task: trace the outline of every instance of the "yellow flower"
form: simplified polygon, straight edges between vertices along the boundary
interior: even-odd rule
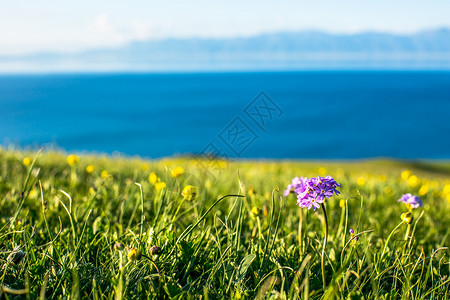
[[[446,199],[450,204],[450,194],[448,194],[446,195]]]
[[[73,166],[77,164],[80,160],[81,159],[77,156],[72,154],[67,156],[67,162],[69,166]]]
[[[181,167],[177,167],[171,171],[171,175],[174,179],[175,178],[183,174],[184,173],[184,169]]]
[[[159,192],[160,191],[166,188],[166,183],[164,182],[156,182],[154,186],[155,186],[155,190]]]
[[[420,196],[423,196],[427,194],[429,190],[429,189],[428,185],[422,185],[418,192]]]
[[[344,208],[346,204],[344,199],[341,199],[339,203],[339,206],[342,208]]]
[[[140,259],[142,255],[140,250],[136,248],[132,248],[128,253],[127,256],[130,261],[135,261]]]
[[[144,163],[142,164],[141,165],[141,170],[146,171],[148,171],[150,167],[149,168],[149,164],[145,163]]]
[[[210,189],[212,187],[212,183],[208,178],[205,183],[205,187],[208,189]]]
[[[25,157],[23,160],[23,164],[26,166],[29,166],[32,162],[32,161],[29,157]]]
[[[30,190],[28,197],[31,198],[35,198],[37,195],[38,194],[36,190],[32,189],[33,190]]]
[[[86,172],[90,174],[94,172],[95,168],[93,165],[88,165],[85,169]]]
[[[379,179],[381,182],[385,182],[386,180],[386,175],[379,175]]]
[[[254,188],[250,188],[247,193],[248,193],[249,196],[253,196],[256,195],[256,192]]]
[[[155,184],[160,181],[160,180],[157,175],[154,172],[150,173],[150,174],[148,179],[150,183]]]
[[[446,184],[443,189],[443,193],[448,194],[450,194],[450,184]]]
[[[106,179],[109,175],[108,171],[104,170],[101,172],[101,177],[104,179]]]
[[[182,192],[182,196],[188,201],[193,201],[196,197],[198,193],[198,189],[195,187],[191,185],[186,185],[188,186],[185,186]]]
[[[415,217],[413,217],[411,212],[406,212],[408,213],[404,213],[401,215],[401,219],[406,223],[411,224],[413,222],[414,218]]]
[[[402,171],[401,174],[401,178],[405,180],[409,180],[408,179],[412,174],[413,173],[409,170],[404,170],[406,171]]]
[[[408,185],[412,187],[414,187],[418,185],[420,180],[419,180],[417,176],[413,175],[409,177],[408,180]]]
[[[320,167],[318,170],[319,175],[323,176],[326,175],[327,171],[327,169],[323,167]]]
[[[257,217],[260,213],[260,209],[258,207],[254,206],[251,210],[251,216],[253,217]]]
[[[364,185],[366,181],[364,177],[358,177],[357,182],[357,183],[359,186],[363,186]]]
[[[387,195],[392,195],[392,189],[388,186],[386,187],[385,187],[384,191],[386,194]]]

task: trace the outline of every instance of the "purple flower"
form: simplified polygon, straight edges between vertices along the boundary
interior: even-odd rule
[[[415,208],[422,207],[422,202],[420,198],[409,193],[407,194],[402,195],[402,196],[398,201],[398,202],[402,202],[406,204],[408,207]]]
[[[352,229],[350,229],[349,232],[352,236],[354,234],[354,230]]]
[[[335,193],[337,196],[340,192],[336,189],[341,186],[331,176],[321,177],[320,176],[307,179],[302,178],[303,183],[294,190],[298,194],[297,198],[298,198],[297,204],[301,207],[315,210],[317,208],[328,198],[332,197]]]
[[[292,179],[292,183],[288,185],[286,190],[285,190],[283,195],[286,196],[287,196],[293,191],[295,191],[302,186],[303,186],[303,182],[306,181],[306,178],[302,177],[296,177]]]

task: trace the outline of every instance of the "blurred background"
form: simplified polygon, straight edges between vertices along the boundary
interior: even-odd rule
[[[29,3],[0,0],[0,144],[5,148],[37,148],[42,146],[77,152],[117,153],[154,158],[177,155],[200,155],[209,153],[227,157],[256,158],[349,159],[376,157],[450,159],[450,17],[450,1],[379,1],[372,3],[357,1],[240,1],[214,2],[197,0],[161,2],[153,1],[136,1],[127,4],[117,1],[73,1],[64,3],[52,0]]]

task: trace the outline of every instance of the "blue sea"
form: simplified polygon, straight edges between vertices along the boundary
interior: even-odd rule
[[[3,147],[14,146],[35,149],[40,146],[63,149],[72,152],[118,153],[154,158],[183,154],[211,153],[229,157],[255,158],[334,159],[348,159],[376,157],[450,159],[450,72],[414,71],[403,72],[387,71],[308,71],[300,72],[112,74],[0,75],[0,143]]]

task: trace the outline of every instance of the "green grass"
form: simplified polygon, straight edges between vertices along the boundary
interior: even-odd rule
[[[154,161],[118,157],[82,156],[76,166],[68,166],[64,153],[44,152],[37,155],[34,164],[24,165],[23,160],[27,155],[32,161],[36,153],[0,150],[0,293],[4,299],[223,299],[450,299],[450,277],[449,249],[450,219],[450,164],[443,162],[405,162],[384,160],[345,162],[240,161],[227,164],[203,160],[200,164],[196,159],[177,158]],[[326,287],[322,285],[321,256],[323,241],[322,212],[303,209],[296,206],[296,196],[282,197],[283,190],[294,176],[309,176],[332,175],[342,185],[341,194],[326,201],[329,231],[324,260]],[[408,224],[402,223],[400,215],[408,210],[396,199],[408,192],[421,196],[425,206],[413,211],[414,219],[407,237]],[[194,202],[184,201],[181,193],[185,185],[197,186],[199,192]],[[150,172],[154,172],[167,186],[159,192],[148,179]],[[138,248],[144,256],[134,261],[128,260],[127,253],[131,248]],[[170,172],[177,166],[183,167],[185,173],[173,179]],[[359,238],[356,242],[350,240],[349,228],[353,228]],[[13,262],[14,250],[23,251],[24,257]],[[162,249],[155,256],[150,253],[151,246],[158,246]],[[126,250],[115,250],[115,243],[124,243]],[[96,167],[93,173],[85,172],[88,165]]]

